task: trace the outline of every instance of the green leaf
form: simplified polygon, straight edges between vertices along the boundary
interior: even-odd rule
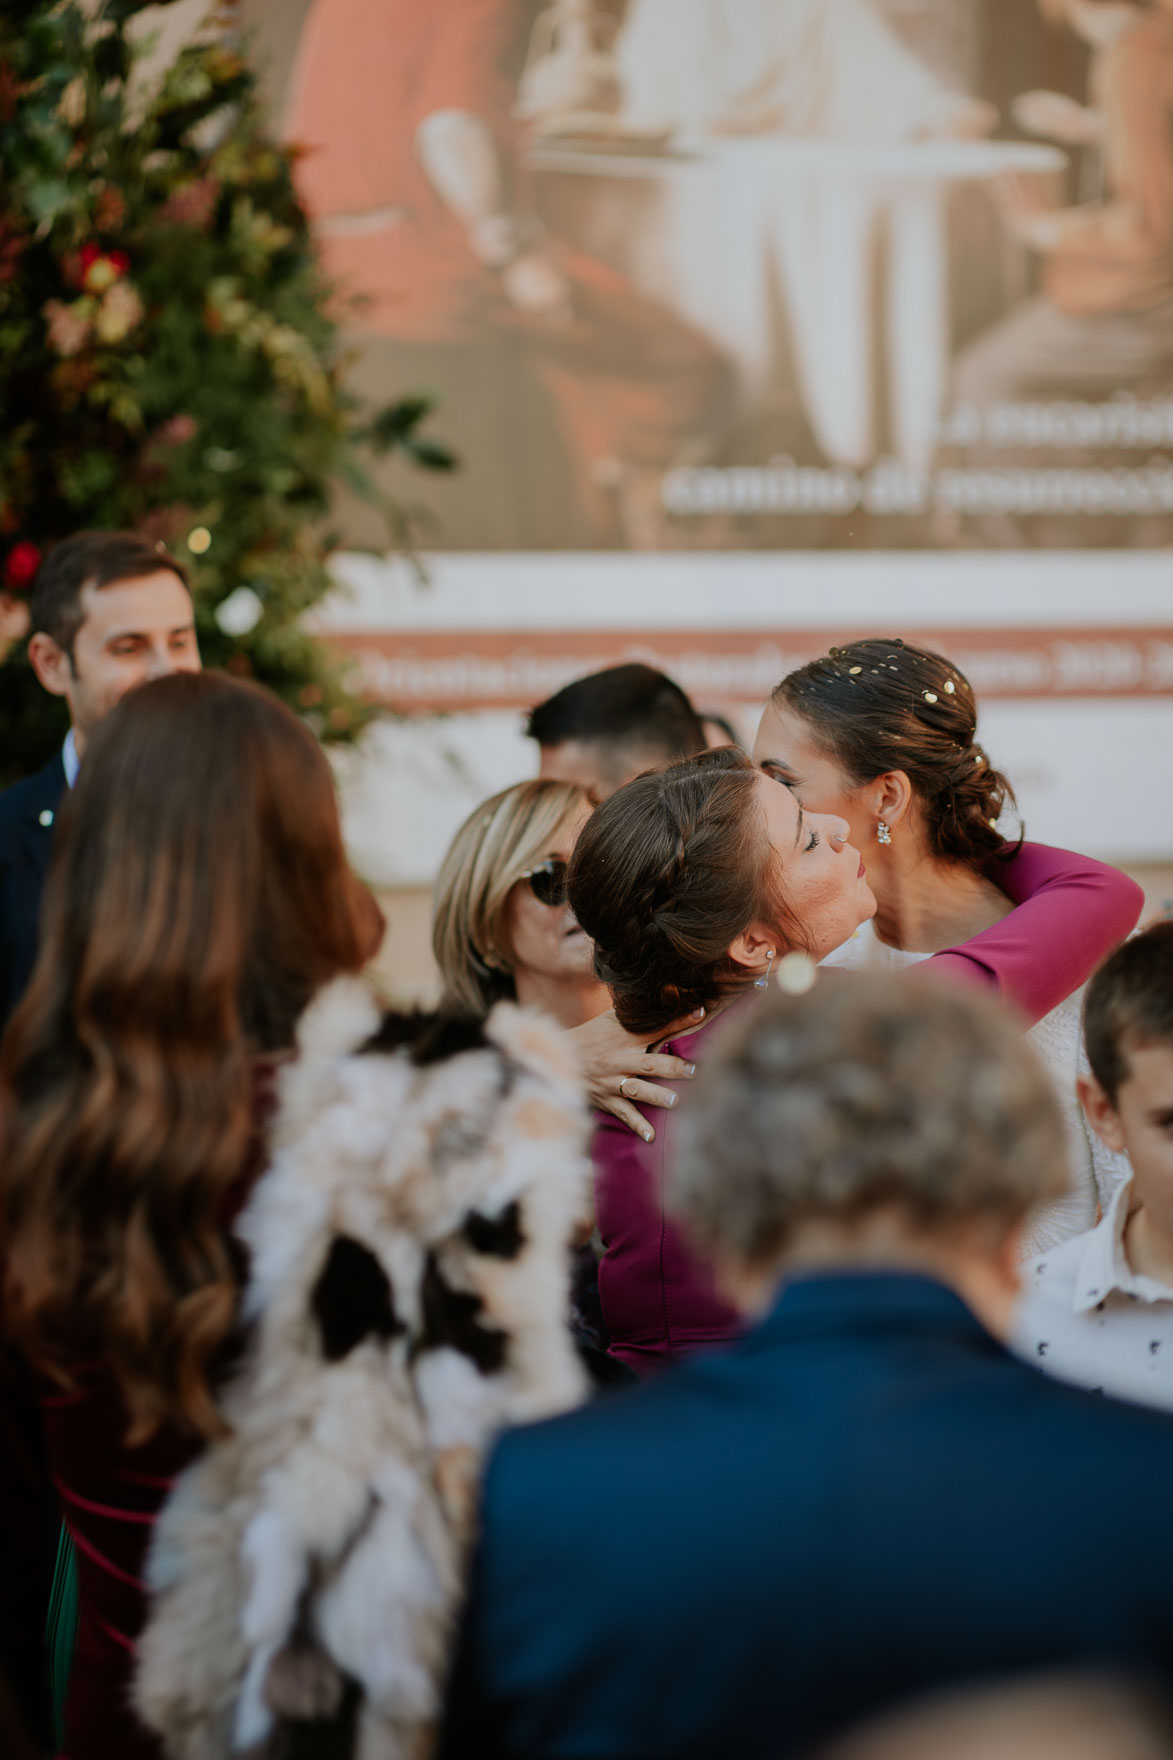
[[[73,192],[68,184],[62,180],[36,180],[28,186],[26,198],[29,210],[36,222],[53,221],[69,207],[74,199]]]
[[[369,432],[373,438],[386,444],[406,438],[434,408],[435,398],[426,395],[404,398],[380,410],[370,423]]]
[[[147,9],[149,5],[156,4],[162,7],[175,4],[177,0],[103,0],[101,15],[104,19],[116,22],[124,21]]]
[[[453,472],[459,467],[458,456],[448,448],[438,442],[410,440],[404,443],[404,450],[420,466],[425,469],[443,472]]]

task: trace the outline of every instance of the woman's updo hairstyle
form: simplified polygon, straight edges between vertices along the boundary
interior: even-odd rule
[[[780,893],[776,862],[757,795],[758,774],[745,754],[730,746],[709,751],[633,780],[595,810],[577,842],[568,873],[569,900],[577,921],[595,943],[595,974],[610,988],[618,1020],[627,1030],[652,1036],[677,1019],[752,982],[752,975],[729,960],[727,950],[736,937],[757,921],[775,926],[782,949],[804,948],[803,936]]]
[[[775,690],[772,702],[797,714],[808,724],[819,747],[833,759],[854,787],[862,787],[887,771],[905,772],[922,808],[932,855],[980,869],[1003,850],[1006,841],[996,824],[1007,806],[1018,806],[1011,785],[976,742],[977,706],[972,688],[961,670],[940,654],[891,638],[862,640],[837,648],[789,674]]]

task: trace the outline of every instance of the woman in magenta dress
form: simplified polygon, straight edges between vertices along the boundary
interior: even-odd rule
[[[710,1016],[699,1031],[663,1047],[683,1057],[702,1056],[728,1010],[747,1008],[790,952],[820,962],[875,913],[876,901],[843,817],[805,812],[789,786],[730,747],[639,777],[598,808],[579,839],[568,876],[572,909],[596,945],[596,969],[610,988],[620,1024],[654,1041],[688,1010],[703,1006]],[[678,1114],[668,1112],[650,1144],[610,1119],[600,1118],[594,1144],[596,1212],[605,1250],[598,1280],[614,1354],[641,1375],[737,1333],[738,1320],[704,1258],[666,1216],[663,1204],[664,1171],[673,1154]],[[920,968],[931,975],[994,986],[1032,1023],[1049,1013],[1135,925],[1143,901],[1139,887],[1118,871],[1067,852],[1026,844],[995,864],[997,884],[1009,903],[959,946],[941,948]],[[988,796],[984,781],[961,804],[975,814]],[[851,982],[850,974],[837,972],[826,981]]]
[[[273,1065],[292,1044],[295,1019],[322,984],[363,967],[381,940],[382,918],[373,897],[351,872],[344,855],[331,773],[316,741],[294,715],[258,688],[211,673],[162,679],[129,694],[100,727],[57,832],[38,966],[0,1054],[0,1185],[4,1335],[24,1369],[3,1383],[3,1431],[30,1438],[28,1472],[14,1451],[4,1452],[0,1557],[15,1558],[39,1490],[30,1480],[38,1453],[49,1472],[78,1555],[79,1631],[67,1705],[65,1752],[71,1760],[158,1760],[160,1750],[134,1718],[127,1699],[135,1645],[144,1618],[143,1564],[155,1516],[174,1477],[219,1430],[216,1381],[233,1352],[242,1264],[230,1225],[261,1165],[261,1133]],[[34,1581],[5,1568],[5,1627],[20,1629],[20,1594],[29,1595],[25,1626],[40,1631]]]

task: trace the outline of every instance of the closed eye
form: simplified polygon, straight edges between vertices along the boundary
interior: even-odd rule
[[[811,851],[820,844],[821,840],[817,831],[811,828],[810,833],[810,840],[805,847],[807,852]]]
[[[783,768],[774,762],[766,761],[761,766],[762,773],[769,779],[786,789],[795,800],[801,813],[803,805],[803,801],[797,780]]]
[[[761,766],[763,773],[770,779],[789,789],[793,792],[796,786],[795,779],[782,766],[766,760]]]

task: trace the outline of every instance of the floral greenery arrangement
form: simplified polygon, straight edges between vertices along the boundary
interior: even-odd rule
[[[268,133],[254,73],[221,27],[204,33],[158,76],[144,80],[131,27],[147,0],[5,0],[0,24],[0,782],[43,763],[63,734],[60,706],[37,688],[24,654],[27,599],[41,555],[56,540],[84,527],[131,528],[156,536],[190,567],[204,662],[261,679],[330,738],[351,739],[371,712],[351,695],[336,661],[298,621],[328,591],[326,521],[332,485],[342,478],[380,504],[392,543],[410,544],[411,516],[371,488],[360,450],[398,451],[426,468],[452,468],[451,454],[418,434],[429,400],[410,399],[364,419],[343,389],[340,337],[290,173],[294,156]]]

